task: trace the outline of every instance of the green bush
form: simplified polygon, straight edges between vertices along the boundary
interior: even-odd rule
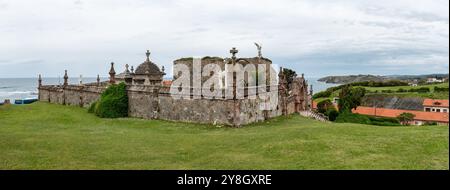
[[[352,123],[367,124],[371,124],[371,122],[368,116],[358,114],[354,114],[350,112],[342,112],[344,113],[340,113],[338,117],[336,118],[335,122],[342,123]]]
[[[325,114],[329,117],[327,118],[331,121],[335,121],[339,115],[339,112],[335,109],[332,109],[328,110]]]
[[[328,99],[322,101],[318,103],[317,104],[317,110],[319,113],[323,113],[324,114],[330,109],[334,108],[334,106],[332,102]]]
[[[409,90],[409,92],[415,92],[422,93],[426,93],[430,92],[430,89],[427,87],[423,87],[419,88],[414,88]]]
[[[449,88],[443,87],[442,88],[437,86],[434,87],[434,92],[449,92]]]
[[[376,117],[364,115],[349,113],[351,112],[344,112],[346,113],[342,113],[336,118],[335,122],[342,123],[353,123],[364,124],[382,126],[399,126],[401,125],[398,119],[394,118]]]
[[[88,113],[95,113],[96,105],[97,105],[97,101],[96,101],[94,102],[90,105],[90,106],[88,110]]]
[[[99,100],[88,109],[92,111],[98,116],[104,118],[109,118],[126,117],[128,114],[128,98],[126,89],[126,85],[123,83],[116,85],[114,84],[108,87],[102,94]]]

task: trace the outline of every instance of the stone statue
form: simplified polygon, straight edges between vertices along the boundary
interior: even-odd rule
[[[262,57],[262,53],[261,52],[262,46],[255,42],[254,44],[256,45],[258,52],[258,57],[261,58]]]

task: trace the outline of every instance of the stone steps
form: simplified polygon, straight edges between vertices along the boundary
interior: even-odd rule
[[[310,111],[301,111],[299,114],[302,116],[310,118],[323,122],[330,122],[326,116],[323,116],[314,112]]]

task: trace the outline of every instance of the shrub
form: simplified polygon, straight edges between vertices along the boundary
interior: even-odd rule
[[[408,92],[415,92],[422,93],[426,93],[430,92],[430,89],[427,87],[423,87],[419,88],[414,88],[409,90]]]
[[[400,126],[400,125],[399,121],[395,118],[376,117],[372,116],[363,115],[350,113],[351,112],[347,112],[339,114],[335,121],[339,123],[353,123],[364,124],[382,126]]]
[[[339,115],[339,112],[335,109],[334,108],[329,110],[326,112],[326,116],[327,115],[329,120],[331,121],[335,121]]]
[[[96,101],[94,102],[90,105],[90,106],[88,110],[88,113],[95,113],[96,105],[97,105],[97,101]]]
[[[449,88],[443,87],[442,88],[437,86],[435,86],[434,89],[435,92],[449,92]]]
[[[400,93],[407,92],[405,89],[401,88],[400,88],[396,91]]]
[[[318,103],[317,106],[317,110],[319,113],[323,113],[325,114],[329,109],[334,108],[334,106],[330,100],[329,99],[325,99],[327,100],[324,100]]]
[[[126,117],[128,114],[128,98],[126,89],[126,85],[123,83],[116,85],[114,84],[108,87],[102,94],[99,100],[95,104],[91,105],[92,109],[97,116],[104,118],[109,118]]]
[[[354,114],[350,112],[342,112],[344,113],[340,113],[338,117],[336,118],[335,122],[342,123],[352,123],[367,124],[371,124],[371,122],[368,116],[358,114]]]

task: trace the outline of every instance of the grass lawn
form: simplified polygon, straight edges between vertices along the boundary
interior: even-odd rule
[[[449,87],[449,83],[447,81],[446,83],[434,84],[426,85],[422,85],[414,87],[410,86],[404,86],[382,87],[363,87],[367,90],[366,94],[384,96],[410,97],[418,97],[436,99],[448,99],[449,97],[449,92],[434,92],[434,87],[438,87],[442,88],[444,87],[448,88]],[[405,90],[416,89],[421,88],[423,87],[427,87],[431,90],[430,91],[429,93],[407,92],[401,93],[396,92],[397,90],[401,88]],[[341,90],[340,89],[335,91],[330,95],[330,97],[323,98],[319,98],[315,99],[316,102],[320,102],[327,99],[332,100],[333,100],[333,97],[339,97],[339,94]],[[383,90],[389,90],[394,91],[391,93],[382,93]],[[363,86],[354,86],[354,88],[358,87],[362,87]],[[370,93],[377,91],[378,91],[378,93]]]
[[[426,87],[430,88],[431,92],[434,92],[434,87],[436,87],[436,86],[441,88],[445,87],[447,88],[449,87],[449,83],[447,81],[446,83],[434,84],[424,85],[414,86],[416,87],[410,86],[402,86],[384,87],[363,87],[367,89],[366,90],[372,91],[379,90],[377,91],[385,90],[389,90],[396,91],[401,88],[405,90],[416,89],[423,88],[421,87]]]
[[[445,126],[407,127],[385,127],[350,124],[323,123],[298,116],[281,117],[269,121],[240,128],[216,127],[212,126],[160,121],[153,121],[129,118],[117,119],[102,119],[87,113],[87,109],[43,103],[36,103],[30,105],[0,106],[0,169],[444,169],[449,170],[449,128]]]

